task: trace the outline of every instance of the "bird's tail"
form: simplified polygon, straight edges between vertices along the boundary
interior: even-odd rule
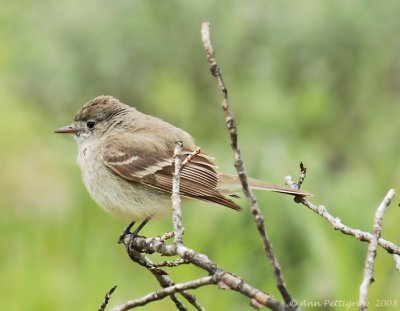
[[[275,192],[296,196],[302,196],[304,197],[312,195],[307,192],[299,190],[295,190],[288,187],[275,185],[262,181],[250,178],[248,178],[249,187],[255,190],[259,190]],[[225,193],[232,195],[232,192],[238,191],[241,187],[240,180],[238,176],[222,173],[219,173],[218,177],[219,179],[219,186],[221,191]]]

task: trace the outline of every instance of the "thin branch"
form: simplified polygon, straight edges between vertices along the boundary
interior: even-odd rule
[[[125,311],[139,306],[143,306],[151,302],[163,299],[164,298],[189,289],[194,289],[203,286],[211,284],[215,284],[217,281],[215,276],[207,276],[191,281],[170,286],[158,291],[149,294],[141,298],[135,300],[131,300],[126,302],[122,305],[113,308],[111,311]]]
[[[104,311],[111,297],[111,296],[117,287],[116,285],[114,286],[109,290],[105,296],[104,300],[100,307],[99,307],[98,311]]]
[[[180,181],[182,165],[181,154],[183,144],[181,141],[177,141],[176,144],[173,157],[174,159],[175,170],[173,178],[172,194],[171,199],[172,197],[173,216],[172,217],[174,228],[175,235],[174,240],[174,244],[178,245],[183,244],[183,236],[184,228],[182,222],[181,204],[180,191]]]
[[[306,200],[302,200],[301,203],[308,208],[321,216],[329,222],[335,230],[338,230],[347,235],[353,236],[357,239],[364,242],[371,242],[374,237],[371,233],[362,231],[358,229],[355,229],[343,224],[339,218],[331,215],[323,205],[317,206],[310,202]],[[378,238],[378,245],[387,251],[388,253],[400,255],[400,247],[392,242],[386,240],[382,238]]]
[[[156,267],[158,268],[163,267],[175,267],[186,264],[189,264],[189,262],[183,259],[176,259],[178,260],[168,261],[164,261],[157,263],[153,264],[155,268]]]
[[[173,214],[172,218],[174,226],[174,243],[177,245],[183,244],[183,236],[184,228],[182,222],[181,202],[180,193],[180,183],[181,173],[185,165],[189,162],[200,152],[200,148],[197,148],[192,152],[182,161],[181,156],[183,145],[182,141],[177,141],[175,145],[174,154],[173,156],[174,160],[174,164],[175,168],[173,177],[172,196],[171,195],[173,210]]]
[[[210,38],[209,23],[205,21],[202,25],[201,31],[203,43],[207,59],[210,65],[210,70],[212,74],[217,80],[219,89],[222,95],[222,106],[225,116],[227,125],[230,135],[231,141],[231,145],[234,155],[234,164],[241,182],[244,193],[251,206],[251,211],[263,244],[264,251],[269,259],[271,265],[273,269],[278,288],[284,300],[287,305],[296,305],[290,295],[285,283],[279,263],[273,251],[272,245],[267,234],[264,223],[264,219],[258,206],[256,199],[249,186],[247,177],[243,162],[241,158],[241,152],[238,143],[237,130],[232,112],[231,112],[228,99],[228,91],[223,80],[221,72],[215,58],[214,52]]]
[[[307,166],[302,162],[300,162],[300,175],[299,180],[297,184],[298,186],[298,190],[300,189],[306,177],[307,171]]]
[[[386,196],[377,209],[375,214],[373,228],[373,237],[370,243],[368,248],[365,266],[364,273],[364,277],[360,287],[360,297],[359,302],[360,310],[363,311],[368,310],[368,304],[367,300],[368,294],[368,289],[370,285],[374,280],[374,266],[375,260],[377,253],[378,241],[381,235],[382,223],[383,217],[385,210],[389,205],[395,194],[395,190],[390,189]]]
[[[193,158],[200,153],[201,150],[198,146],[194,151],[187,155],[185,159],[182,161],[180,170],[182,170],[187,164],[188,163],[191,161],[192,161]]]
[[[175,236],[175,232],[173,231],[169,232],[167,232],[163,234],[160,238],[161,240],[165,241]]]
[[[306,177],[307,169],[307,167],[302,163],[304,162],[300,162],[300,174],[298,182],[294,182],[292,176],[286,176],[284,179],[286,185],[291,188],[295,190],[300,190],[301,187]],[[295,201],[298,203],[302,201],[303,197],[299,196],[295,196]]]

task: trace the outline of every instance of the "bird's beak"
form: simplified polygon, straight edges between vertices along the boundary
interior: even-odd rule
[[[55,130],[54,133],[69,134],[74,134],[78,133],[79,129],[77,128],[72,124],[70,125],[68,125]]]

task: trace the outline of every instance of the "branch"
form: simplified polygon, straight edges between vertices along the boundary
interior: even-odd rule
[[[189,282],[177,284],[149,294],[141,298],[134,300],[128,301],[122,305],[113,308],[111,311],[123,311],[128,310],[134,308],[138,306],[143,306],[151,302],[163,299],[164,298],[183,291],[189,289],[194,289],[203,286],[216,283],[216,279],[215,276],[209,276],[201,278]]]
[[[295,190],[300,190],[301,187],[306,177],[307,169],[307,167],[302,163],[304,162],[300,162],[300,174],[299,179],[297,183],[294,182],[292,176],[286,176],[284,179],[287,186]],[[297,196],[296,195],[295,200],[297,203],[301,202],[303,197],[301,196]]]
[[[109,290],[105,296],[104,300],[100,307],[99,307],[98,311],[104,311],[111,297],[111,296],[117,287],[116,285],[114,286]]]
[[[373,236],[371,240],[368,248],[365,266],[364,273],[364,277],[362,283],[360,287],[360,297],[359,302],[360,310],[364,311],[368,309],[367,303],[368,289],[370,285],[374,280],[374,264],[377,253],[378,241],[381,235],[382,221],[385,210],[389,205],[395,194],[395,190],[390,189],[386,196],[377,209],[375,215],[374,219],[373,232]]]
[[[181,202],[180,193],[180,183],[181,173],[185,165],[189,162],[200,152],[200,148],[197,148],[192,152],[182,161],[181,156],[183,145],[182,141],[177,141],[175,145],[174,154],[173,156],[175,169],[174,170],[173,180],[172,193],[171,199],[172,199],[173,214],[172,218],[174,226],[174,237],[175,235],[174,243],[178,246],[183,243],[183,236],[184,228],[182,222]]]
[[[328,221],[332,226],[336,230],[338,230],[347,235],[353,236],[357,239],[364,242],[371,242],[374,238],[371,233],[362,231],[358,229],[355,229],[343,224],[340,219],[340,218],[332,216],[323,205],[317,206],[310,202],[306,200],[299,201],[300,202],[314,212],[318,214]],[[382,238],[378,238],[378,245],[387,251],[388,253],[393,254],[400,255],[400,247],[393,243]]]
[[[144,257],[143,253],[150,254],[157,253],[163,256],[179,256],[184,260],[208,272],[209,275],[215,277],[215,283],[218,283],[221,288],[231,289],[240,293],[250,298],[253,306],[265,306],[276,311],[284,311],[294,310],[290,306],[282,304],[271,295],[267,294],[252,286],[237,276],[225,271],[205,255],[197,252],[183,245],[168,244],[159,237],[153,238],[147,238],[139,236],[133,236],[129,233],[125,238],[124,242],[128,253],[131,258],[135,258],[138,253]],[[113,308],[113,310],[127,310],[133,308],[132,306],[122,308],[126,304]],[[172,291],[167,292],[171,294],[176,294]],[[180,284],[188,284],[189,282]]]
[[[183,243],[183,234],[184,228],[182,222],[181,204],[180,191],[180,181],[182,166],[181,153],[183,145],[182,141],[177,141],[176,144],[173,157],[174,159],[175,169],[173,179],[172,194],[171,199],[172,197],[173,216],[172,217],[174,228],[174,236],[175,234],[174,242],[177,246]]]
[[[190,263],[183,259],[176,259],[178,260],[168,261],[164,261],[154,264],[153,263],[154,267],[159,267],[157,268],[164,267],[176,267],[182,265],[188,264]]]
[[[225,116],[227,125],[230,135],[231,141],[231,145],[234,155],[234,164],[241,182],[243,190],[251,208],[252,215],[263,244],[264,251],[269,259],[270,264],[273,268],[274,274],[278,288],[286,304],[294,306],[296,305],[290,295],[285,283],[279,263],[273,251],[272,245],[267,234],[264,223],[264,219],[258,206],[256,199],[249,186],[247,177],[243,162],[241,158],[241,152],[238,143],[236,124],[229,106],[228,95],[228,91],[223,80],[221,72],[215,58],[214,52],[210,38],[209,23],[205,21],[202,25],[201,31],[203,43],[208,62],[209,62],[211,74],[217,79],[218,86],[222,95],[222,106]]]

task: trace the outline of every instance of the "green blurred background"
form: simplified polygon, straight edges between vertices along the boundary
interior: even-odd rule
[[[116,243],[119,234],[128,221],[112,217],[97,207],[85,190],[75,161],[77,148],[70,137],[53,135],[54,129],[70,122],[81,105],[97,95],[110,94],[146,113],[156,115],[190,132],[204,151],[215,156],[222,171],[234,172],[228,137],[220,104],[220,97],[205,58],[200,36],[200,22],[210,20],[213,44],[229,90],[246,168],[252,177],[282,183],[285,175],[298,176],[298,163],[304,160],[310,171],[303,188],[314,193],[313,202],[325,205],[346,224],[364,230],[371,230],[374,211],[390,187],[397,188],[400,181],[399,139],[400,93],[400,1],[334,1],[154,1],[135,0],[105,1],[13,1],[1,0],[0,21],[0,151],[1,174],[0,179],[0,309],[8,310],[97,310],[110,286],[117,284],[118,288],[111,300],[110,306],[147,294],[159,287],[149,273],[129,260],[122,246]],[[362,277],[367,245],[333,230],[323,219],[284,196],[258,192],[258,198],[290,291],[299,302],[335,299],[351,302],[358,300],[358,290]],[[240,214],[214,205],[189,202],[184,205],[185,240],[188,246],[207,254],[224,268],[241,276],[251,284],[279,297],[246,203],[243,199],[244,212]],[[391,299],[400,304],[400,279],[390,255],[380,249],[376,263],[376,281],[370,289],[371,310],[377,299]],[[210,310],[250,310],[248,299],[233,292],[207,287],[196,291],[200,302]],[[397,199],[387,211],[382,236],[399,244],[400,213]],[[184,281],[205,274],[193,266],[170,271],[175,281]],[[155,236],[172,229],[170,218],[149,224],[144,230],[144,235]],[[169,299],[146,306],[142,310],[176,310]]]

